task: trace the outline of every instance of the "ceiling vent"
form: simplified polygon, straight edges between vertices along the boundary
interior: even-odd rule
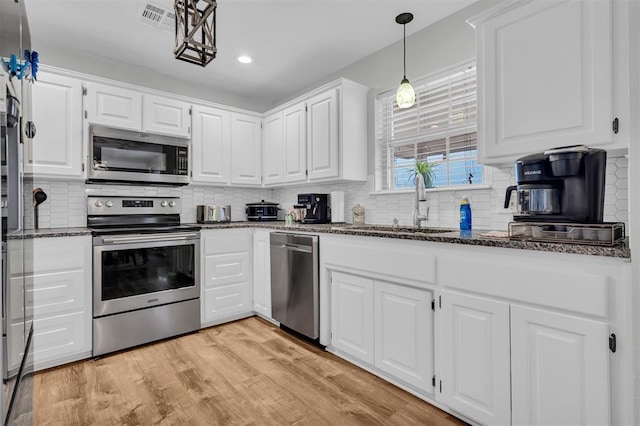
[[[152,27],[172,33],[175,33],[175,15],[173,11],[166,9],[150,3],[146,3],[140,10],[139,15],[139,21]]]

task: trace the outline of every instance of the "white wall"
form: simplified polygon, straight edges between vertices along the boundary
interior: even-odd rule
[[[230,92],[215,90],[177,76],[168,76],[148,68],[126,64],[88,53],[49,45],[44,42],[40,41],[32,47],[41,53],[41,61],[47,65],[128,83],[140,86],[213,102],[253,111],[266,111],[270,105],[264,102],[234,94]]]

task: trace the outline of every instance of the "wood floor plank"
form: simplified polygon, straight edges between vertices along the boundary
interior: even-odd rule
[[[46,425],[261,425],[460,425],[464,423],[389,383],[317,347],[284,332],[269,322],[254,317],[206,329],[191,334],[94,359],[87,360],[37,373],[34,378],[34,425]]]

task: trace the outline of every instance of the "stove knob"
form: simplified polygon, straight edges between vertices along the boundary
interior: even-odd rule
[[[114,203],[111,201],[107,201],[105,204],[107,208],[113,207]]]
[[[102,202],[104,201],[98,200],[95,202],[95,206],[98,207],[102,207],[104,203]]]
[[[177,203],[174,201],[170,201],[169,204],[170,207],[175,207]]]
[[[167,207],[168,203],[165,199],[164,201],[161,202],[161,207]]]

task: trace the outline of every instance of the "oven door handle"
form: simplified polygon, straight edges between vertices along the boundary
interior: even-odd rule
[[[183,233],[179,234],[167,234],[144,236],[137,235],[137,236],[108,237],[103,238],[102,242],[105,244],[132,243],[157,242],[174,241],[188,240],[191,239],[198,238],[198,233]]]

